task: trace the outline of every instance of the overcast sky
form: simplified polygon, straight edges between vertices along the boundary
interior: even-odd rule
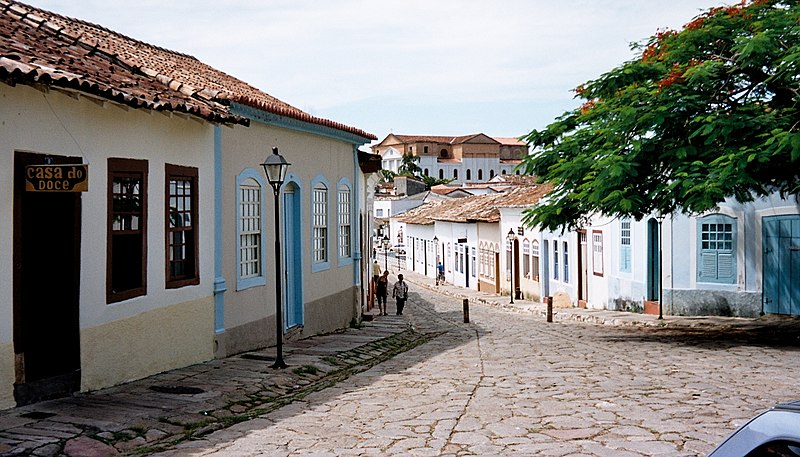
[[[679,28],[708,7],[734,3],[724,0],[223,0],[25,0],[35,6],[91,22],[140,40],[193,56],[311,114],[360,128],[382,138],[389,134],[463,135],[482,132],[495,137],[517,137],[542,128],[563,112],[578,105],[571,89],[634,57],[629,43],[638,42],[664,28]]]

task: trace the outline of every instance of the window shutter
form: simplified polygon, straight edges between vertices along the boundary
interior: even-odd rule
[[[737,230],[736,219],[722,214],[714,214],[698,219],[698,230],[697,247],[698,251],[697,266],[697,279],[701,282],[722,283],[731,284],[735,283],[737,270],[736,259],[736,234]]]
[[[712,252],[701,252],[701,262],[699,274],[702,279],[708,280],[717,279],[717,256],[716,252],[710,251]]]
[[[623,272],[630,272],[631,266],[631,247],[628,245],[622,245],[621,248],[621,265],[620,270]]]
[[[730,280],[734,279],[734,268],[733,253],[718,253],[717,258],[717,279],[722,280]]]

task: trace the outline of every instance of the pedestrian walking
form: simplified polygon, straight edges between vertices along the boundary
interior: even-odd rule
[[[377,288],[378,280],[381,274],[381,269],[377,259],[373,261],[372,270],[372,285],[371,291],[375,296],[377,300]]]
[[[408,287],[407,283],[403,279],[403,275],[398,273],[398,281],[394,285],[392,297],[396,299],[397,311],[396,315],[402,315],[402,312],[408,297]]]
[[[377,283],[376,293],[379,309],[379,315],[387,316],[387,306],[388,284],[388,278],[389,272],[385,270],[383,274],[378,278]]]

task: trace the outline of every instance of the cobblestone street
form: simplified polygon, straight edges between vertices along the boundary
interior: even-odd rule
[[[241,455],[290,456],[471,455],[630,456],[650,455],[683,456],[704,455],[746,419],[776,403],[800,397],[800,388],[793,376],[798,358],[797,334],[773,334],[769,344],[760,343],[767,335],[726,328],[616,326],[558,321],[548,324],[538,315],[510,312],[496,307],[472,305],[470,323],[464,325],[460,300],[417,287],[404,313],[420,332],[445,332],[430,341],[330,387],[260,417],[213,433],[195,441],[185,441],[161,456],[234,456]]]

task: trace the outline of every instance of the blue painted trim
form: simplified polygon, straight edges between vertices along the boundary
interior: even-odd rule
[[[287,186],[293,185],[295,194],[293,213],[296,220],[290,221],[283,220],[283,246],[286,246],[286,237],[290,229],[293,230],[295,243],[293,251],[290,254],[287,250],[287,255],[292,255],[295,262],[295,271],[291,272],[287,272],[287,289],[289,280],[293,281],[292,282],[296,299],[296,303],[289,304],[284,296],[284,303],[287,307],[290,306],[298,305],[299,317],[299,325],[303,326],[305,321],[304,306],[304,286],[303,275],[305,264],[305,259],[303,255],[303,243],[302,228],[306,226],[303,220],[305,216],[303,211],[302,204],[303,186],[301,180],[294,173],[289,173],[282,187],[281,199]],[[288,330],[287,322],[285,321],[285,330]]]
[[[354,242],[353,217],[354,207],[353,202],[354,196],[353,187],[348,178],[344,177],[339,180],[336,186],[336,233],[336,246],[337,262],[339,266],[351,265],[353,262]],[[346,257],[342,257],[340,254],[341,248],[340,244],[341,234],[341,228],[339,224],[339,191],[341,187],[346,187],[350,195],[350,256]]]
[[[353,209],[351,215],[352,219],[351,226],[351,233],[352,257],[354,265],[353,271],[354,275],[354,285],[361,286],[362,251],[361,253],[361,232],[360,219],[361,211],[359,198],[361,191],[359,184],[361,183],[360,176],[360,169],[358,159],[358,146],[354,145],[353,148],[353,175],[355,182],[351,190],[351,201]]]
[[[215,332],[218,334],[224,332],[225,328],[224,321],[224,293],[227,289],[225,279],[223,275],[223,221],[222,212],[223,204],[222,199],[223,191],[222,186],[223,168],[222,163],[223,159],[222,154],[222,134],[220,126],[214,126],[214,191],[215,195],[214,200],[215,213],[214,224],[214,267],[215,271],[214,290],[214,304]]]
[[[330,228],[331,212],[331,185],[324,176],[319,175],[312,179],[309,193],[311,230],[310,231],[310,253],[311,271],[314,273],[330,269],[331,265],[331,232]],[[314,213],[314,194],[317,184],[321,184],[325,186],[327,194],[326,205],[327,203],[326,220],[326,226],[328,229],[326,232],[326,260],[322,262],[314,262],[314,232],[313,227]]]
[[[737,254],[738,245],[737,241],[738,229],[738,219],[727,215],[715,213],[702,217],[697,218],[696,241],[697,245],[696,270],[696,279],[698,283],[735,284],[738,274]],[[721,248],[711,249],[703,249],[702,244],[702,225],[705,224],[730,224],[732,231],[731,250],[726,250]],[[703,276],[703,262],[706,257],[713,260],[716,271],[713,276]],[[724,275],[720,273],[720,265],[722,257],[729,258],[731,267],[730,274]],[[708,242],[719,242],[716,238]]]
[[[266,250],[266,223],[265,219],[266,211],[265,199],[267,198],[267,184],[262,174],[257,169],[247,167],[236,178],[236,246],[237,290],[242,290],[254,287],[263,286],[266,284],[265,270]],[[259,195],[260,203],[260,276],[249,278],[241,278],[240,274],[241,250],[241,235],[240,231],[241,227],[240,221],[242,216],[241,211],[241,194],[240,189],[242,184],[249,179],[255,180],[260,189]]]
[[[265,124],[322,136],[349,143],[356,145],[360,145],[370,142],[372,139],[333,128],[307,122],[261,110],[234,102],[229,106],[231,113]]]

